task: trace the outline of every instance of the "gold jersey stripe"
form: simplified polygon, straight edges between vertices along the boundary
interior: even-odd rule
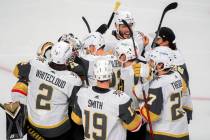
[[[63,120],[58,123],[54,124],[55,125],[45,126],[41,125],[33,122],[31,118],[32,117],[28,117],[29,122],[34,126],[38,128],[46,128],[50,129],[59,127],[60,126],[66,122],[66,121],[70,119],[66,116]]]
[[[189,110],[192,110],[190,111],[194,110],[190,107],[186,106],[182,106],[182,108]]]
[[[82,125],[82,119],[77,115],[75,115],[77,114],[72,111],[71,116],[72,119],[76,124],[81,125]]]
[[[138,129],[138,127],[141,123],[141,119],[140,115],[135,115],[135,118],[132,120],[134,121],[132,121],[128,124],[127,124],[123,122],[123,127],[131,131],[135,130],[137,127]]]
[[[188,132],[180,134],[173,134],[165,132],[161,132],[153,131],[153,134],[160,135],[162,135],[176,138],[181,138],[189,135],[189,133]],[[148,129],[147,131],[149,132]]]
[[[160,116],[155,114],[156,113],[154,113],[150,111],[149,112],[151,122],[154,122],[160,119]],[[143,107],[140,109],[140,113],[144,116],[147,121],[148,119],[147,112],[145,107]]]
[[[185,93],[187,92],[187,85],[185,81],[183,79],[182,82],[182,92]]]

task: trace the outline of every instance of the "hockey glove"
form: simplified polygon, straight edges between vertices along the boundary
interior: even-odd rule
[[[6,103],[4,104],[4,108],[7,114],[9,115],[13,118],[15,118],[16,117],[18,112],[19,112],[20,108],[20,103],[18,102],[8,102],[10,103]]]
[[[18,102],[9,102],[4,104],[3,107],[6,113],[6,136],[8,140],[12,139],[16,139],[23,138],[26,132],[25,129],[25,123],[27,114],[26,107]]]
[[[137,85],[138,81],[140,77],[140,72],[141,64],[140,63],[136,63],[132,65],[134,73],[134,85]]]
[[[95,31],[101,33],[102,34],[106,33],[106,32],[108,28],[109,27],[105,24],[101,24],[103,25],[100,25],[98,29]]]
[[[141,64],[140,63],[137,63],[132,65],[133,66],[134,76],[136,77],[140,77],[140,72]]]
[[[190,122],[192,119],[192,110],[187,109],[183,108],[187,115],[187,120],[189,125],[190,123]]]

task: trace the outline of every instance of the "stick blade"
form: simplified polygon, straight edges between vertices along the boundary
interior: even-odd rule
[[[177,2],[172,2],[174,3],[170,3],[164,10],[165,12],[173,9],[177,8],[178,4]]]

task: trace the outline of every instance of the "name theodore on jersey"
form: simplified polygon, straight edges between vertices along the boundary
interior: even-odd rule
[[[61,78],[56,78],[56,77],[48,73],[44,72],[40,70],[37,70],[36,74],[36,78],[37,77],[44,80],[49,82],[56,86],[61,87],[59,88],[64,88],[66,84],[66,81],[59,79]]]

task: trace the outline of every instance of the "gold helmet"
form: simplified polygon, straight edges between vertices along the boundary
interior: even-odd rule
[[[48,50],[52,50],[51,49],[54,44],[54,43],[47,41],[49,42],[46,42],[38,48],[37,52],[37,56],[44,57],[44,58],[48,58],[48,55],[47,57],[46,53]],[[49,54],[50,54],[50,53],[49,52]]]

